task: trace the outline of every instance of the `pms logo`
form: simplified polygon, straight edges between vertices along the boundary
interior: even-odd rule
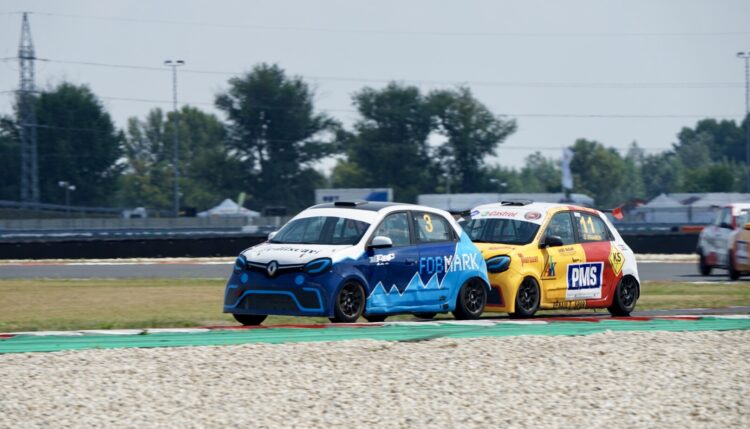
[[[600,289],[602,284],[603,263],[601,262],[592,263],[570,264],[568,267],[567,277],[568,289],[572,290],[593,289]]]

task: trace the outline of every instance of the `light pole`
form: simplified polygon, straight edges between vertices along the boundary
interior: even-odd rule
[[[173,100],[174,124],[173,151],[174,190],[174,197],[173,208],[175,217],[179,216],[180,207],[179,168],[179,116],[177,102],[177,67],[181,66],[186,63],[182,60],[164,60],[164,65],[172,68],[173,82]]]
[[[746,144],[746,192],[750,193],[750,119],[747,114],[750,114],[750,52],[738,52],[737,57],[744,60],[745,64],[745,94],[746,114],[745,118]]]
[[[66,211],[70,213],[70,192],[74,191],[76,190],[76,186],[72,184],[67,181],[59,181],[58,186],[64,189],[65,193],[65,199]]]

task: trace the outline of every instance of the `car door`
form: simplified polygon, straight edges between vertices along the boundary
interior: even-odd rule
[[[447,219],[438,214],[425,211],[411,211],[415,239],[419,247],[419,261],[418,265],[419,275],[424,287],[410,288],[407,292],[415,304],[421,306],[432,306],[446,303],[452,292],[452,288],[460,287],[461,285],[444,284],[443,281],[455,255],[458,238]]]
[[[568,287],[567,275],[569,265],[582,261],[583,251],[577,243],[576,232],[574,227],[571,213],[567,211],[555,213],[546,226],[540,242],[542,244],[547,236],[558,236],[563,241],[563,246],[541,248],[544,264],[541,279],[542,296],[548,301],[557,302],[565,301]]]
[[[624,263],[624,256],[613,241],[614,237],[597,212],[575,211],[573,215],[577,232],[578,240],[584,252],[584,261],[578,261],[569,268],[568,279],[568,296],[574,296],[578,299],[584,299],[590,301],[604,300],[613,293],[615,287],[622,275],[622,267]]]
[[[718,219],[710,251],[713,253],[715,260],[715,264],[723,267],[727,267],[727,260],[729,245],[729,240],[731,235],[734,230],[734,221],[731,207],[723,207]]]
[[[362,271],[366,273],[367,281],[373,293],[377,289],[382,287],[377,299],[371,304],[377,307],[390,307],[404,304],[402,297],[418,269],[419,250],[413,238],[412,229],[408,211],[389,213],[376,228],[368,240],[369,245],[374,237],[381,236],[389,238],[393,243],[391,247],[374,249],[368,246],[366,265],[362,267]]]

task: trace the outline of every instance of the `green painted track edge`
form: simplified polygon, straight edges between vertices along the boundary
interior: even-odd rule
[[[70,336],[44,336],[22,335],[0,340],[0,353],[50,352],[68,350],[128,348],[178,347],[193,346],[214,346],[261,343],[271,344],[330,341],[367,340],[417,342],[441,338],[462,338],[501,337],[530,335],[553,336],[562,335],[566,336],[587,335],[607,332],[664,331],[672,332],[744,330],[750,329],[750,318],[722,318],[704,317],[696,320],[655,319],[648,321],[604,320],[597,322],[551,322],[544,324],[523,324],[501,323],[493,325],[441,324],[388,325],[377,327],[329,327],[316,329],[312,328],[274,328],[239,330],[218,330],[202,333],[159,333],[143,335],[92,335]]]

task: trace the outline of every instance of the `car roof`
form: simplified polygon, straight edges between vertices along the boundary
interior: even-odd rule
[[[369,201],[339,201],[339,202],[319,204],[311,207],[308,209],[334,208],[337,209],[351,209],[358,210],[379,211],[390,207],[402,205],[411,206],[408,204],[397,203],[391,202]]]
[[[473,210],[502,209],[546,212],[554,209],[555,211],[564,210],[599,211],[597,210],[572,204],[537,202],[498,202],[496,203],[484,204],[473,208]]]

